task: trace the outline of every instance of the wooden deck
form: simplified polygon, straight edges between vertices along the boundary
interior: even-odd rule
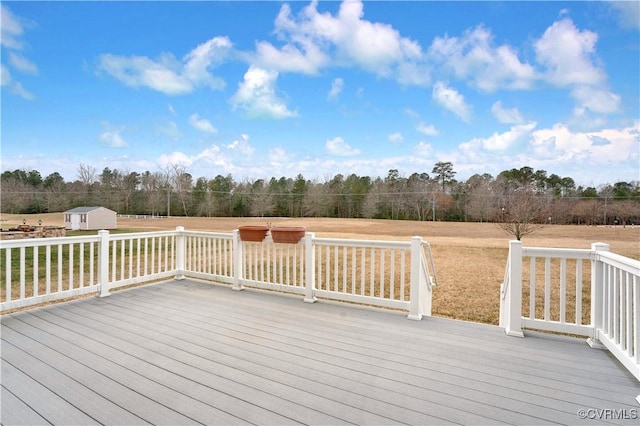
[[[231,288],[192,280],[168,282],[117,292],[106,298],[90,298],[2,316],[1,424],[234,424],[448,424],[579,424],[636,424],[640,407],[634,399],[640,392],[640,384],[605,351],[591,349],[583,340],[528,332],[525,339],[509,337],[498,327],[437,318],[412,321],[397,313],[326,303],[306,304],[299,298],[258,291],[233,292]],[[581,420],[580,409],[587,413],[593,419]]]

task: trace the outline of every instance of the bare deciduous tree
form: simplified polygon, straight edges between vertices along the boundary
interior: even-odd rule
[[[543,226],[539,221],[543,203],[541,199],[535,196],[531,190],[526,188],[522,188],[513,193],[509,204],[505,209],[503,222],[499,223],[499,227],[519,240],[523,237],[532,233]]]
[[[264,181],[262,180],[258,180],[251,186],[251,192],[250,211],[252,215],[263,217],[272,215],[275,208],[275,201],[272,193],[268,191]]]
[[[329,202],[324,186],[315,181],[308,185],[306,196],[303,201],[303,205],[304,215],[310,217],[322,217],[326,209]]]
[[[636,201],[628,200],[623,200],[621,201],[615,201],[613,204],[612,209],[615,215],[617,215],[620,219],[621,224],[625,227],[628,222],[635,219],[640,218],[640,203]]]
[[[577,220],[578,224],[583,223],[590,225],[596,224],[600,216],[601,208],[599,201],[595,199],[591,199],[587,200],[582,200],[574,204],[572,209],[572,213]]]
[[[94,183],[98,181],[98,175],[97,170],[94,166],[83,164],[85,163],[80,163],[77,169],[79,179],[85,186],[89,187]]]
[[[163,175],[159,172],[152,173],[146,170],[141,176],[141,184],[142,190],[145,195],[144,201],[149,212],[153,215],[159,215],[163,205],[165,187],[163,189]]]
[[[467,209],[468,217],[473,220],[482,222],[490,220],[494,213],[497,201],[492,188],[492,179],[490,175],[475,175],[467,180],[468,198]]]
[[[193,179],[191,174],[187,173],[185,165],[173,164],[172,167],[173,176],[172,177],[174,189],[177,194],[179,198],[181,203],[184,216],[189,216],[188,212],[187,203],[187,198],[190,191],[193,186]]]

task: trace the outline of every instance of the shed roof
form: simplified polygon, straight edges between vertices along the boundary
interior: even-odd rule
[[[92,207],[77,207],[66,211],[63,213],[87,213],[96,210],[100,209],[104,209],[112,212],[115,213],[115,211],[113,211],[104,207],[99,206],[96,206]]]

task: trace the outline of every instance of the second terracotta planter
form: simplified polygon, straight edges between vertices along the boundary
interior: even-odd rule
[[[278,243],[282,243],[297,244],[305,235],[305,227],[295,226],[287,227],[283,226],[281,227],[271,227],[271,235],[273,242]]]

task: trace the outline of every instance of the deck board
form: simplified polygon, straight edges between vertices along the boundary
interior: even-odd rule
[[[640,393],[639,383],[606,351],[590,349],[583,340],[528,332],[525,339],[509,337],[497,327],[438,318],[410,321],[400,313],[322,302],[308,305],[299,298],[261,291],[232,292],[229,287],[193,280],[173,281],[117,292],[106,298],[90,298],[2,316],[2,424],[18,424],[23,417],[32,423],[77,424],[349,424],[579,424],[578,409],[607,409],[638,413],[635,397]],[[635,424],[635,419],[603,419],[582,422],[592,424]]]

